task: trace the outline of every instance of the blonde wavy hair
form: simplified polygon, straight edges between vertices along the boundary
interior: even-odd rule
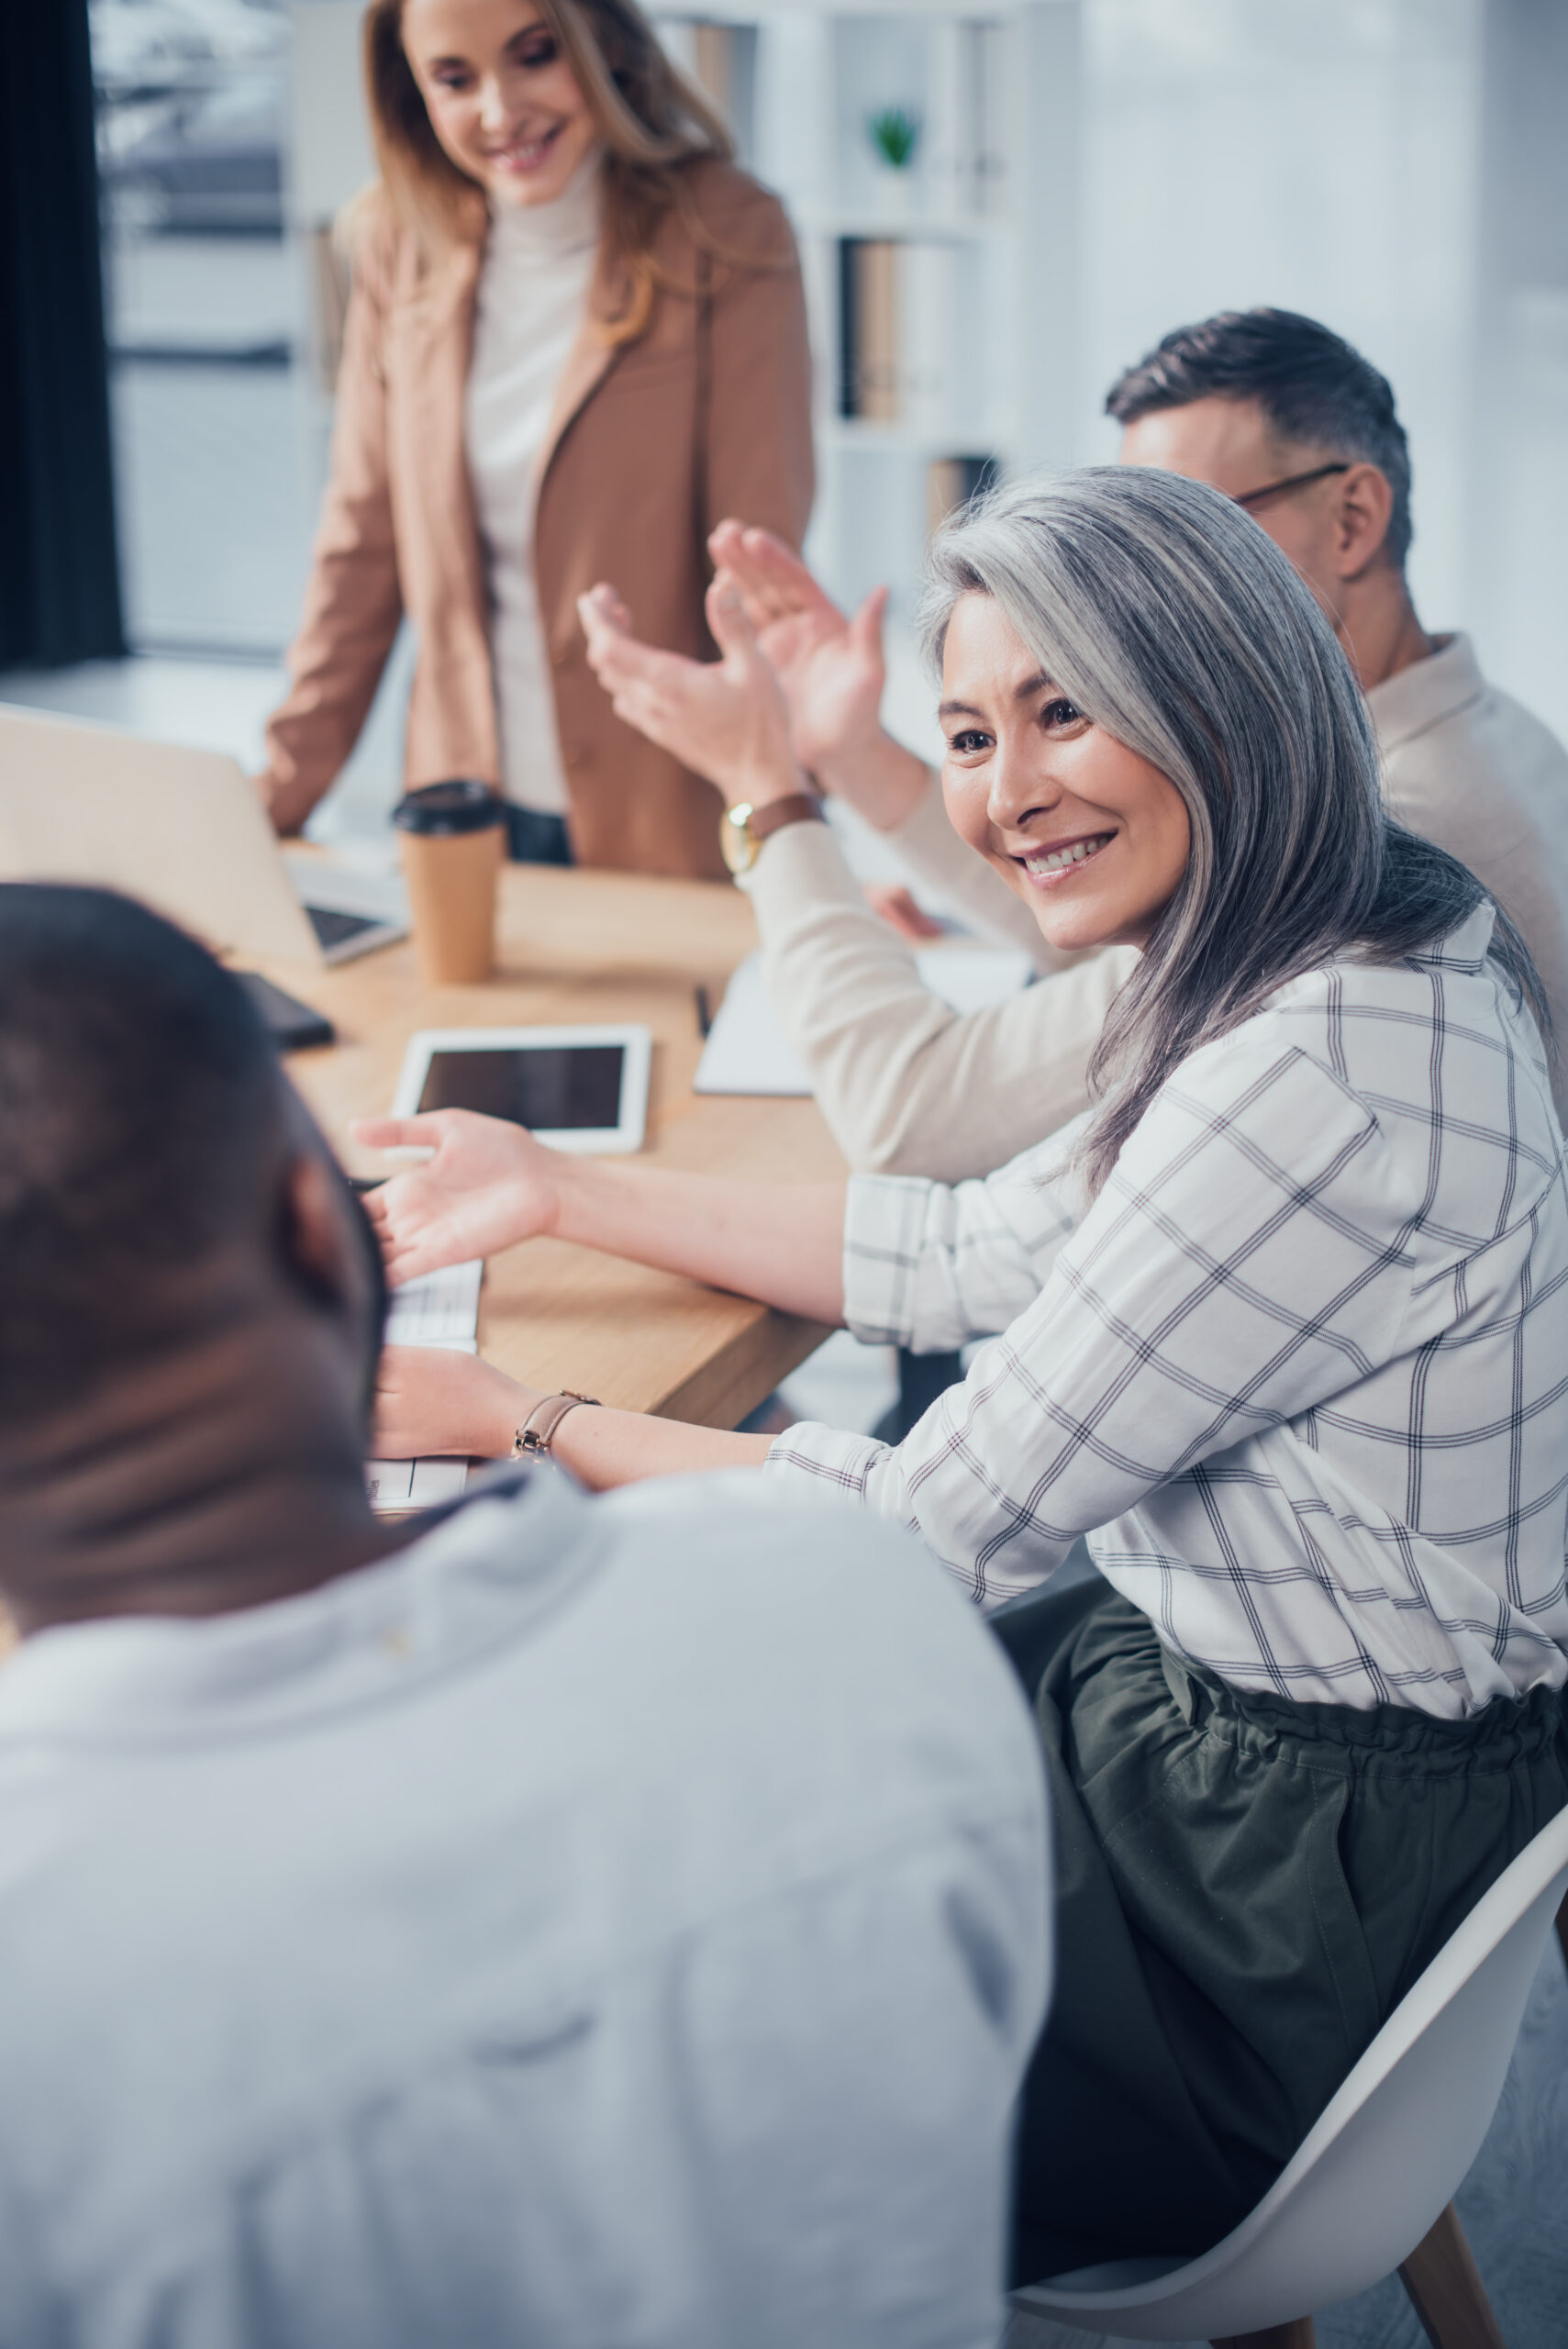
[[[604,221],[607,260],[626,279],[627,297],[600,328],[611,342],[631,341],[646,326],[658,289],[668,282],[652,250],[660,228],[670,210],[678,210],[700,250],[716,252],[695,212],[688,184],[690,166],[702,161],[733,161],[735,144],[714,106],[663,52],[651,25],[633,0],[536,0],[539,17],[555,35],[595,126],[604,151]],[[367,94],[383,187],[401,222],[415,234],[428,257],[470,232],[478,185],[454,164],[439,144],[403,47],[403,0],[371,0],[363,22],[363,58]]]

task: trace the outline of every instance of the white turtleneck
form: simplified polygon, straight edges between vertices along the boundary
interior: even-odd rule
[[[465,444],[487,577],[503,787],[508,800],[539,811],[563,812],[568,801],[534,573],[534,466],[550,417],[557,384],[584,317],[600,231],[599,158],[590,155],[555,202],[539,207],[494,204],[477,294],[473,349],[465,398]]]

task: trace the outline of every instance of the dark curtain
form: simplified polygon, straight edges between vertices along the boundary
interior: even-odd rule
[[[0,0],[0,665],[52,664],[124,651],[116,537],[99,245],[93,93],[86,0]]]

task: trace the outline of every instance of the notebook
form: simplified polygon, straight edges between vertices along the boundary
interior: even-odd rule
[[[693,1085],[697,1094],[809,1097],[813,1089],[807,1072],[785,1037],[766,993],[761,955],[753,953],[737,966],[711,1029]],[[920,951],[915,959],[922,984],[960,1013],[971,1013],[1007,999],[1027,985],[1035,974],[1032,962],[1024,951],[939,946]]]

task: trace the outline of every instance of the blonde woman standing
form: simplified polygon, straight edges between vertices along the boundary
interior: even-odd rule
[[[813,484],[806,321],[795,247],[779,203],[733,165],[728,133],[665,56],[633,0],[373,0],[364,22],[366,77],[382,181],[360,217],[331,469],[287,697],[270,721],[263,792],[279,830],[295,831],[335,779],[359,735],[404,614],[418,634],[405,754],[408,787],[462,775],[488,783],[506,797],[514,855],[689,875],[719,875],[715,789],[616,718],[586,664],[574,601],[606,573],[620,580],[642,634],[675,651],[706,648],[706,533],[728,512],[754,514],[797,545],[809,513]]]

